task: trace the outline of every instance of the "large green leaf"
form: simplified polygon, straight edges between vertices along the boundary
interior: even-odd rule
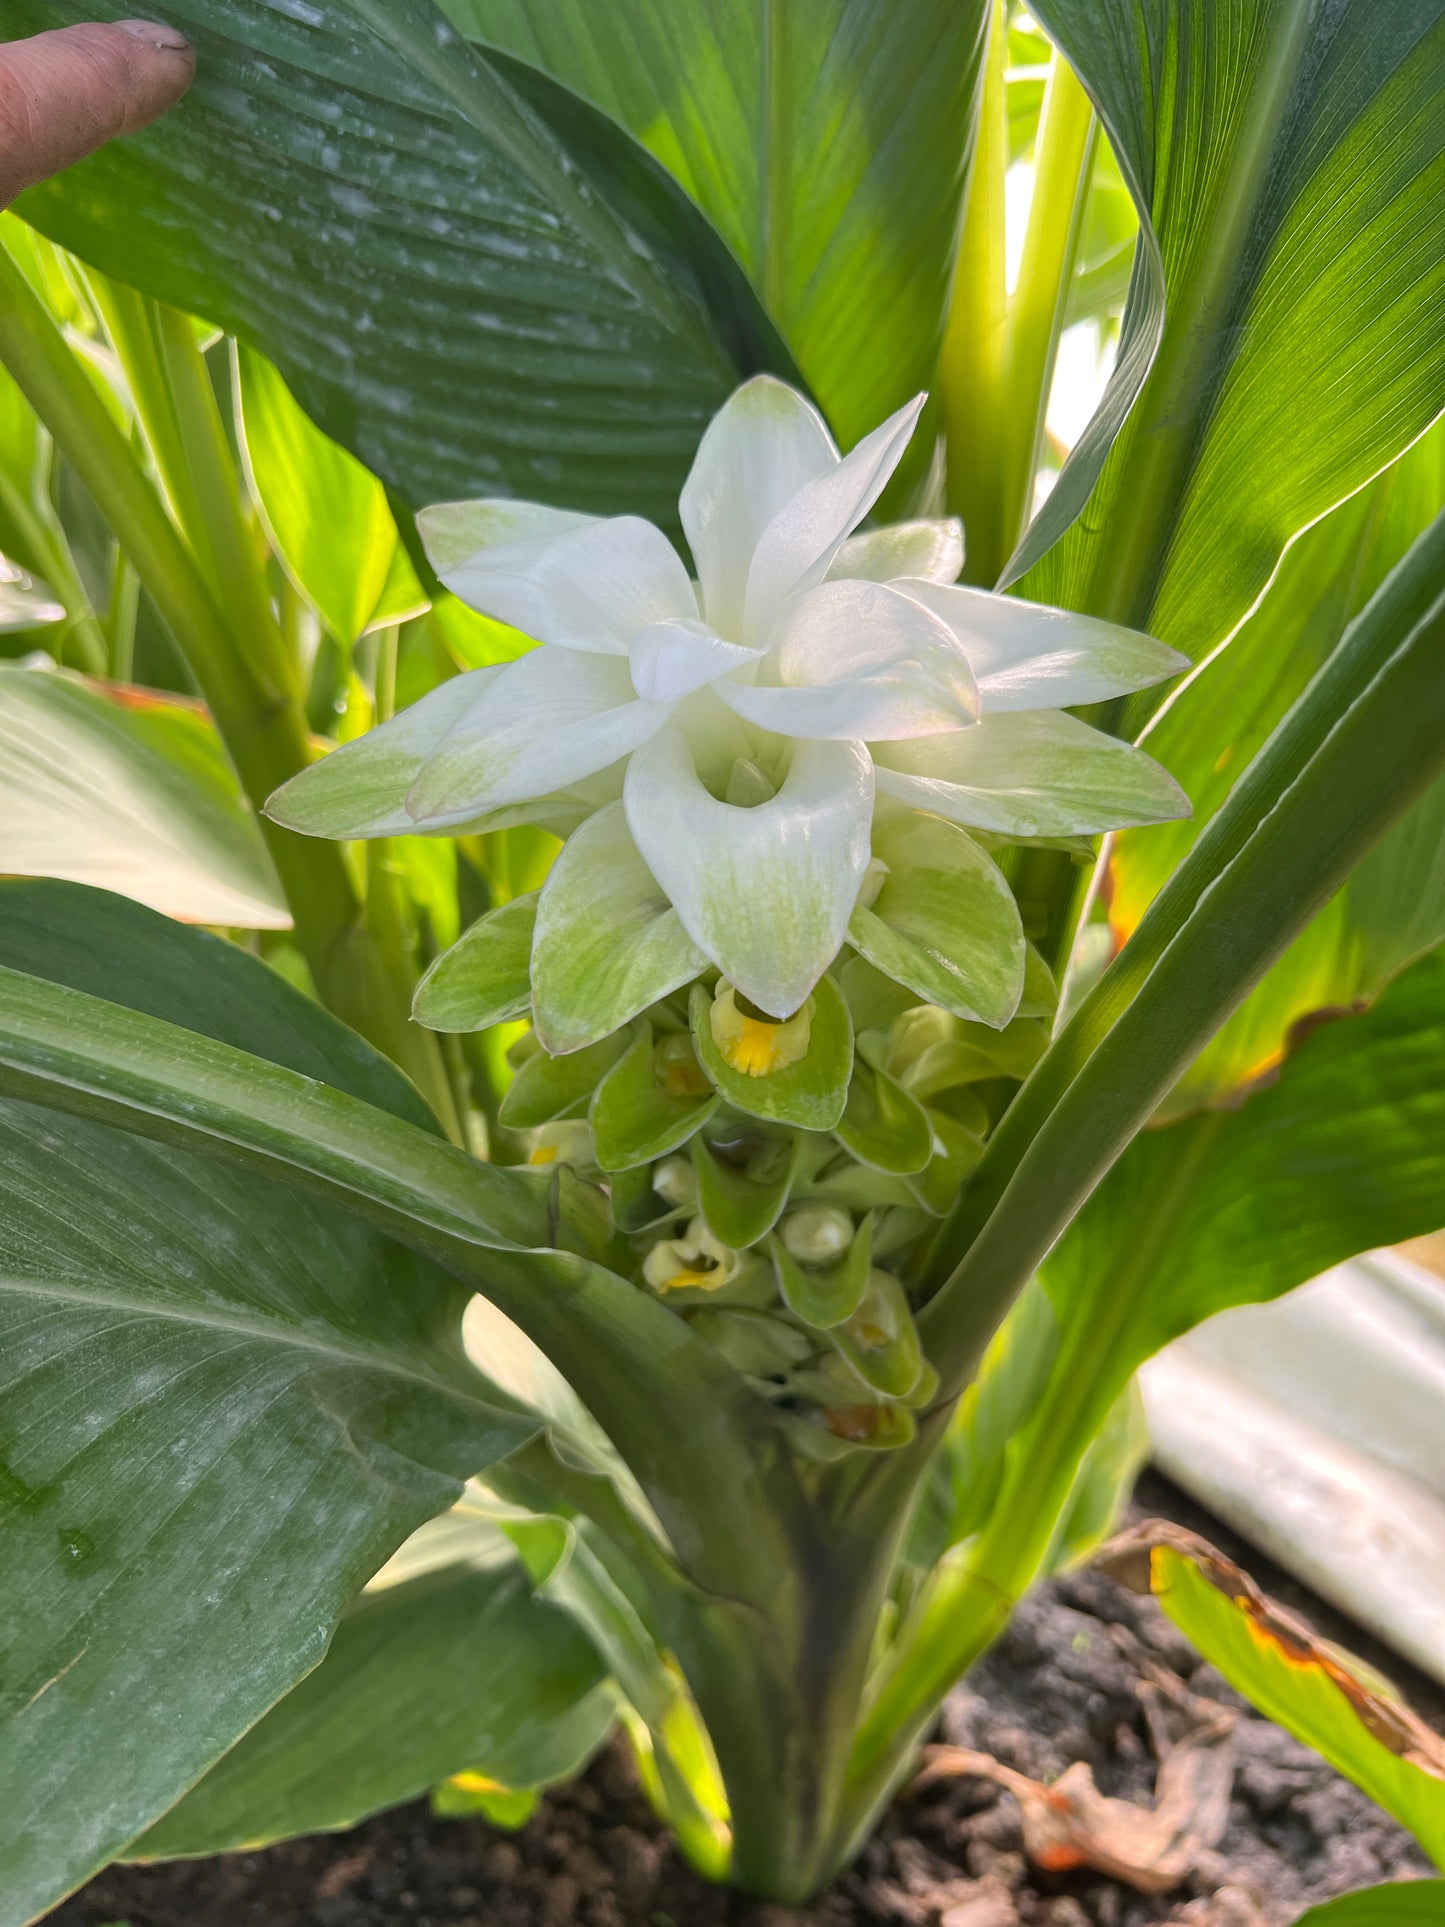
[[[5,824],[0,870],[15,875],[62,877],[119,892],[185,921],[261,929],[289,929],[291,919],[262,837],[210,720],[192,705],[143,692],[105,688],[72,675],[0,665],[0,821]]]
[[[1441,1927],[1445,1920],[1445,1880],[1417,1880],[1387,1883],[1340,1897],[1313,1908],[1296,1923],[1294,1927]]]
[[[931,1356],[956,1387],[967,1381],[1008,1304],[1213,1034],[1399,817],[1445,772],[1445,682],[1439,673],[1445,602],[1440,586],[1445,527],[1442,513],[1387,579],[1259,754],[1148,912],[1132,940],[1056,1036],[992,1137],[966,1192],[936,1240],[929,1270],[944,1281],[924,1313]]]
[[[1109,870],[1109,915],[1116,936],[1127,939],[1150,902],[1214,815],[1275,724],[1337,645],[1343,630],[1445,500],[1445,426],[1437,426],[1377,480],[1306,532],[1287,553],[1267,594],[1228,647],[1183,689],[1147,732],[1149,748],[1180,781],[1193,803],[1193,817],[1149,832],[1124,831],[1114,841]],[[1368,1001],[1395,970],[1445,936],[1445,785],[1438,784],[1388,834],[1190,1067],[1169,1103],[1175,1111],[1220,1098],[1276,1062],[1300,1021]]]
[[[553,75],[627,127],[664,163],[709,217],[743,264],[846,447],[919,390],[931,386],[944,318],[987,11],[981,0],[899,0],[883,9],[866,0],[817,0],[806,8],[777,0],[442,0],[447,15],[471,39],[501,47]]]
[[[615,1701],[596,1651],[566,1612],[533,1594],[528,1574],[506,1536],[465,1497],[452,1511],[420,1528],[346,1612],[325,1660],[230,1751],[171,1812],[132,1846],[126,1858],[149,1859],[216,1853],[305,1833],[344,1828],[466,1769],[514,1790],[542,1786],[575,1770],[598,1745],[615,1718]]]
[[[0,1496],[6,1551],[0,1606],[7,1798],[0,1813],[0,1923],[24,1923],[128,1844],[321,1657],[341,1608],[403,1537],[457,1496],[462,1479],[528,1439],[537,1422],[468,1365],[459,1334],[468,1291],[434,1265],[347,1215],[240,1168],[8,1098],[0,1102]],[[106,982],[113,995],[199,1021],[212,1034],[377,1098],[419,1121],[419,1102],[393,1070],[254,959],[121,900],[61,883],[0,887],[0,959],[62,983]],[[177,1026],[178,1049],[203,1039]]]
[[[1438,1229],[1445,1216],[1445,951],[1436,951],[1403,973],[1364,1016],[1342,1018],[1311,1033],[1281,1067],[1277,1079],[1233,1109],[1211,1112],[1139,1136],[1101,1185],[1043,1269],[1045,1284],[1066,1330],[1088,1333],[1101,1360],[1100,1401],[1163,1344],[1221,1309],[1277,1296],[1360,1251]]]
[[[765,365],[787,376],[791,364],[737,266],[706,221],[649,156],[602,114],[522,63],[474,52],[427,0],[352,0],[325,8],[283,0],[179,0],[164,11],[197,45],[198,80],[178,110],[137,138],[111,147],[24,198],[25,217],[95,265],[243,337],[274,361],[306,412],[412,506],[469,495],[516,494],[611,513],[630,508],[667,523],[703,425],[740,378]],[[91,0],[15,0],[5,24],[16,35],[96,16]]]
[[[1438,93],[1445,73],[1445,15],[1433,0],[1209,0],[1041,0],[1034,10],[1090,91],[1141,213],[1141,247],[1115,373],[1105,400],[1007,573],[1038,598],[1146,627],[1196,657],[1225,636],[1253,603],[1292,536],[1367,480],[1426,427],[1445,399],[1445,336],[1434,323],[1445,277],[1445,220]],[[1136,700],[1135,716],[1157,706],[1159,692]]]
[[[297,1185],[436,1258],[514,1319],[572,1384],[646,1490],[681,1560],[697,1582],[765,1611],[790,1605],[797,1563],[809,1556],[815,1528],[773,1410],[681,1317],[600,1266],[572,1255],[567,1191],[539,1174],[482,1163],[387,1111],[248,1052],[0,963],[0,1090],[75,1116],[120,1126],[149,1140],[200,1150]],[[636,1398],[637,1358],[649,1357],[649,1398]]]

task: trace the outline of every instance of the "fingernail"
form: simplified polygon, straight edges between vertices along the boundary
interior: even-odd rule
[[[144,42],[158,50],[175,51],[190,51],[190,41],[175,28],[166,24],[143,20],[126,20],[115,23],[120,30]]]

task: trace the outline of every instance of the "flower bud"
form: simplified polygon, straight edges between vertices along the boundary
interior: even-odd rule
[[[691,1161],[687,1156],[675,1155],[663,1159],[654,1167],[651,1177],[652,1189],[664,1202],[679,1209],[687,1208],[695,1205],[697,1194],[696,1172]]]
[[[653,1057],[654,1074],[660,1086],[671,1097],[707,1096],[712,1088],[698,1061],[690,1035],[680,1034],[664,1038],[655,1047]]]
[[[787,1252],[801,1264],[819,1266],[834,1263],[850,1248],[854,1234],[853,1221],[849,1213],[836,1205],[806,1206],[785,1216],[780,1227],[781,1240]]]

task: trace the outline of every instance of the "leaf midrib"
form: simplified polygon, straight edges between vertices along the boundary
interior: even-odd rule
[[[431,1391],[442,1391],[462,1397],[486,1410],[493,1402],[479,1390],[452,1380],[440,1370],[434,1374],[400,1364],[393,1353],[373,1351],[358,1342],[344,1343],[257,1316],[164,1305],[107,1287],[93,1292],[20,1276],[0,1275],[0,1299],[6,1294],[37,1298],[228,1334],[267,1343],[280,1348],[313,1353],[333,1363],[356,1365]],[[515,1408],[519,1415],[527,1415],[519,1403]],[[498,1399],[496,1410],[508,1410]]]

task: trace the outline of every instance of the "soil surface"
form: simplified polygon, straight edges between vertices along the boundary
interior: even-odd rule
[[[625,1751],[610,1748],[577,1784],[554,1791],[522,1832],[506,1835],[477,1820],[438,1820],[422,1802],[384,1814],[345,1834],[293,1841],[268,1850],[103,1874],[48,1918],[52,1927],[399,1927],[914,1927],[1289,1927],[1308,1904],[1384,1879],[1426,1876],[1433,1870],[1411,1839],[1364,1796],[1281,1730],[1254,1715],[1154,1606],[1087,1570],[1051,1582],[1024,1604],[1006,1636],[949,1701],[939,1736],[1044,1782],[1083,1760],[1104,1794],[1152,1806],[1157,1765],[1145,1704],[1162,1686],[1182,1704],[1232,1708],[1232,1788],[1225,1831],[1169,1893],[1150,1895],[1096,1874],[1046,1875],[1027,1863],[1015,1797],[978,1777],[951,1777],[900,1797],[855,1869],[810,1909],[795,1911],[760,1904],[700,1883],[680,1861],[640,1795]],[[1141,1483],[1135,1516],[1169,1516],[1202,1532],[1317,1627],[1392,1677],[1426,1719],[1445,1730],[1445,1694],[1360,1634],[1152,1474]]]

